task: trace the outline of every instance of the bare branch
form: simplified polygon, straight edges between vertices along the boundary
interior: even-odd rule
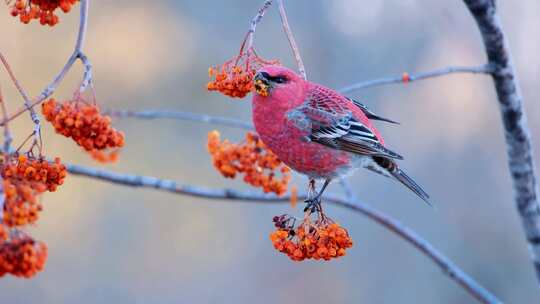
[[[223,200],[230,202],[261,203],[276,203],[289,201],[290,197],[286,196],[280,197],[251,192],[243,192],[230,189],[213,189],[180,184],[172,180],[161,179],[153,177],[123,174],[81,166],[67,164],[67,170],[72,174],[92,178],[103,181],[133,187],[151,188],[178,194],[208,199]],[[483,303],[503,303],[492,294],[480,285],[446,257],[413,231],[396,220],[365,204],[355,204],[345,199],[335,196],[329,196],[324,199],[329,203],[360,213],[366,216],[394,233],[418,249],[440,267],[445,274],[464,288],[474,297]],[[307,197],[305,192],[297,196],[302,199]]]
[[[8,123],[6,123],[4,127],[4,138],[3,151],[10,151],[13,138]],[[3,215],[5,199],[4,186],[3,178],[0,174],[0,224],[4,223],[3,222]],[[7,116],[7,111],[1,88],[0,86],[0,101],[2,113],[2,117],[4,120]]]
[[[14,73],[11,67],[8,62],[7,58],[0,52],[0,60],[2,63],[10,78],[18,91],[25,101],[30,99],[29,98],[27,94],[19,82]]]
[[[499,106],[504,127],[509,167],[512,178],[516,205],[520,215],[527,239],[538,279],[540,280],[540,208],[538,198],[538,186],[533,155],[530,132],[527,125],[526,115],[523,108],[520,89],[513,65],[509,49],[496,9],[495,0],[463,0],[476,21],[482,37],[489,64],[496,68],[492,75],[499,102]]]
[[[87,24],[89,0],[80,0],[80,20],[78,34],[74,50],[72,54],[63,68],[60,72],[54,79],[43,91],[36,99],[34,106],[48,97],[53,93],[69,71],[74,63],[80,58],[84,44],[87,28]]]
[[[145,110],[141,111],[121,110],[106,110],[104,113],[116,118],[135,118],[148,120],[159,119],[169,119],[187,121],[199,122],[213,124],[248,130],[253,130],[253,124],[236,119],[230,118],[213,116],[204,114],[186,112],[159,110]]]
[[[10,131],[8,123],[4,127],[4,139],[3,150],[8,152],[11,148],[11,143],[13,138]],[[0,224],[4,223],[3,222],[3,215],[5,198],[3,177],[0,174]],[[1,87],[0,88],[0,101],[3,119],[5,119],[7,115],[7,111],[2,92]]]
[[[62,81],[70,70],[74,63],[79,59],[84,56],[82,49],[83,47],[87,29],[87,24],[89,0],[80,0],[80,18],[78,34],[74,50],[73,52],[62,69],[48,86],[47,85],[40,95],[34,98],[30,104],[18,110],[6,120],[4,120],[0,123],[0,127],[8,121],[12,120],[28,110],[31,109],[42,102],[47,98],[52,95],[58,86]],[[85,73],[85,77],[92,74]],[[85,63],[85,68],[87,67]]]
[[[437,77],[458,73],[487,74],[491,74],[494,70],[492,66],[488,64],[475,67],[466,67],[452,66],[428,72],[411,75],[404,73],[399,76],[394,76],[371,80],[366,81],[350,85],[339,90],[339,92],[346,94],[358,90],[366,88],[384,85],[401,83],[405,83]]]
[[[303,78],[307,80],[307,76],[303,61],[289,24],[288,21],[284,5],[282,0],[277,0],[280,15],[282,23],[283,28],[288,40],[294,56],[297,63],[298,69]]]
[[[28,95],[16,77],[14,73],[5,56],[0,52],[0,60],[16,88],[22,97],[23,97],[25,109],[30,112],[30,117],[34,125],[34,129],[33,133],[34,137],[34,144],[38,144],[39,138],[40,140],[41,130],[40,120],[34,109],[30,107],[31,101]],[[2,120],[6,120],[8,114],[4,114]]]
[[[6,151],[10,151],[13,138],[8,123],[6,123],[4,127],[4,137],[3,150]],[[1,87],[0,88],[0,103],[2,115],[3,120],[7,117],[7,110],[5,102],[3,98]],[[1,176],[0,178],[0,183],[1,181]],[[1,221],[1,216],[0,219]]]
[[[248,50],[253,46],[254,34],[256,30],[256,28],[258,24],[262,19],[267,9],[271,6],[273,1],[271,0],[266,0],[263,5],[258,11],[257,15],[251,20],[249,30],[247,34],[247,42],[246,46]]]
[[[92,71],[92,66],[90,61],[86,55],[80,51],[79,56],[79,57],[84,66],[83,81],[82,79],[81,84],[79,90],[80,93],[84,92],[88,86],[92,85],[93,74]]]

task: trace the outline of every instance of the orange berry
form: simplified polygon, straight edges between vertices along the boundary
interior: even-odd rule
[[[33,1],[25,0],[17,0],[11,8],[10,14],[13,16],[19,16],[21,22],[27,24],[33,19],[39,19],[40,24],[52,26],[56,25],[59,21],[59,17],[54,12],[59,8],[66,13],[70,11],[72,7],[78,0],[31,0]]]
[[[111,117],[100,114],[100,109],[95,105],[90,104],[83,100],[79,99],[58,103],[54,99],[50,99],[42,105],[42,112],[46,119],[53,124],[56,132],[72,139],[95,159],[101,162],[112,162],[117,160],[119,154],[117,150],[123,146],[125,141],[125,137],[123,133],[114,129],[111,125]]]
[[[208,71],[209,76],[212,80],[207,84],[207,89],[210,91],[218,91],[227,96],[235,98],[243,98],[253,90],[253,79],[257,69],[268,64],[277,64],[277,61],[266,61],[256,55],[253,49],[251,49],[245,52],[242,52],[236,57],[227,61],[217,68],[210,67]],[[217,72],[218,68],[221,72]]]
[[[274,217],[274,224],[278,229],[272,233],[270,238],[275,249],[287,255],[294,261],[301,261],[305,259],[329,260],[346,255],[346,249],[352,247],[352,242],[346,230],[334,222],[325,215],[320,215],[315,222],[311,222],[310,217],[306,218],[295,227],[293,218],[287,215]],[[340,231],[340,237],[336,236],[336,231]]]
[[[229,178],[234,178],[238,173],[243,174],[243,180],[247,183],[253,186],[262,188],[265,193],[272,192],[278,195],[282,195],[286,193],[288,184],[290,180],[290,171],[283,169],[285,166],[273,153],[264,146],[257,135],[250,132],[246,134],[244,143],[238,144],[234,144],[230,143],[226,140],[221,143],[219,131],[213,131],[208,134],[207,148],[213,159],[214,165],[223,176]]]
[[[410,80],[410,75],[406,72],[405,71],[402,75],[402,82],[404,83],[408,83]]]
[[[33,223],[38,219],[38,214],[42,209],[42,205],[36,197],[46,191],[55,191],[58,186],[62,184],[67,174],[65,166],[58,160],[52,163],[42,159],[27,158],[26,156],[22,155],[16,158],[10,157],[3,166],[1,170],[4,186],[5,199],[4,204],[4,223],[9,226],[20,226]]]

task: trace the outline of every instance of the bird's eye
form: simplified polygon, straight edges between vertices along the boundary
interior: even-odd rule
[[[281,83],[285,83],[289,80],[284,76],[274,76],[276,77],[271,77],[271,81],[276,83],[283,84]]]

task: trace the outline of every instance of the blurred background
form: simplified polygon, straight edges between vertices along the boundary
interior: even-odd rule
[[[7,277],[0,280],[0,293],[3,303],[451,303],[475,303],[470,296],[442,273],[431,261],[393,234],[360,215],[335,207],[327,207],[329,215],[347,228],[356,243],[346,257],[330,262],[293,262],[273,249],[268,236],[272,229],[271,216],[284,213],[301,214],[301,207],[292,210],[289,204],[269,205],[212,201],[114,185],[71,175],[59,192],[44,194],[42,219],[29,231],[49,245],[49,258],[45,270],[29,281]],[[507,303],[540,303],[540,293],[512,196],[500,118],[492,82],[487,76],[460,74],[408,84],[366,89],[352,95],[380,114],[401,122],[400,126],[377,124],[390,147],[405,156],[402,166],[430,193],[437,207],[429,208],[402,186],[363,170],[349,178],[361,200],[391,215],[419,233],[483,285]],[[222,1],[201,0],[165,1],[92,1],[85,52],[93,62],[97,98],[104,109],[156,109],[198,112],[250,120],[251,107],[249,99],[236,101],[206,90],[207,68],[235,56],[251,19],[263,1],[234,0]],[[479,65],[486,61],[477,27],[462,1],[396,0],[345,0],[323,1],[286,1],[289,17],[311,80],[336,88],[369,79],[425,71],[452,65]],[[173,179],[183,183],[220,188],[250,189],[239,181],[224,179],[214,170],[206,150],[206,132],[218,128],[226,139],[241,140],[244,131],[196,123],[173,121],[117,120],[116,126],[127,133],[127,144],[118,163],[101,167],[119,172],[141,174]],[[78,6],[53,29],[33,23],[25,26],[10,16],[8,8],[2,5],[0,19],[1,49],[31,96],[37,95],[61,68],[73,49],[78,20]],[[540,2],[535,0],[499,1],[500,13],[513,54],[536,151],[540,153],[540,107],[539,103],[540,51]],[[261,56],[295,67],[275,6],[267,14],[255,35],[255,44]],[[60,156],[65,162],[98,166],[70,140],[56,135],[49,124],[44,124],[45,149],[48,156]],[[75,67],[54,96],[68,99],[80,80],[81,66]],[[2,71],[0,81],[12,112],[23,103]],[[19,141],[32,131],[26,115],[13,125]],[[305,179],[296,177],[295,184],[304,187]],[[342,190],[337,183],[329,190],[338,193]]]

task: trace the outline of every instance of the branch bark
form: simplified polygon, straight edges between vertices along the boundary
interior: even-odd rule
[[[366,81],[350,85],[339,90],[339,92],[344,94],[353,92],[361,89],[378,86],[391,84],[404,83],[444,76],[451,74],[461,73],[484,74],[493,74],[494,68],[488,64],[475,67],[467,67],[451,66],[427,72],[410,75],[407,72],[399,76],[394,76],[371,80]]]
[[[249,26],[246,48],[249,49],[253,46],[254,39],[254,35],[256,30],[257,25],[258,25],[264,16],[265,12],[269,9],[272,4],[272,0],[266,0],[263,5],[258,11],[258,12],[254,18],[250,21],[250,28]]]
[[[52,95],[77,60],[82,58],[83,63],[85,66],[85,70],[83,83],[88,83],[92,80],[86,79],[86,77],[91,77],[91,72],[88,71],[91,67],[86,57],[83,52],[83,48],[87,30],[89,0],[80,0],[80,19],[78,33],[74,50],[73,52],[60,72],[56,76],[49,85],[45,87],[41,94],[34,98],[31,103],[25,103],[24,107],[19,109],[12,115],[6,119],[3,119],[0,126],[4,126],[6,122],[12,120],[25,112],[30,110],[34,107],[42,102],[47,98]]]
[[[146,176],[123,174],[71,164],[66,164],[67,170],[72,174],[108,182],[132,187],[151,188],[187,196],[217,200],[226,200],[230,202],[259,203],[273,203],[286,202],[290,200],[289,196],[280,197],[252,192],[243,192],[230,189],[213,189],[180,184],[175,181]],[[434,262],[448,277],[456,282],[481,303],[503,303],[480,285],[428,242],[422,238],[412,230],[396,220],[367,205],[359,203],[353,203],[351,199],[346,199],[336,196],[325,196],[325,201],[364,215],[397,235],[412,245]],[[297,198],[302,199],[307,197],[307,193],[300,193]]]
[[[232,118],[222,117],[196,113],[176,111],[158,110],[144,110],[140,111],[124,110],[106,110],[104,113],[116,118],[135,118],[147,120],[162,119],[168,119],[198,122],[231,127],[248,130],[253,130],[253,124],[240,120]]]
[[[4,142],[2,147],[4,151],[9,151],[11,148],[11,143],[13,138],[8,123],[4,127]],[[0,174],[0,224],[4,223],[3,222],[3,213],[4,209],[5,197],[3,177]],[[0,85],[0,108],[2,113],[2,117],[5,118],[7,115],[7,110]]]
[[[107,109],[104,113],[116,118],[133,118],[149,120],[158,119],[169,119],[207,123],[249,130],[253,130],[253,125],[244,121],[238,119],[225,117],[214,116],[206,114],[186,112],[182,111],[158,110],[151,109],[145,110],[121,110]],[[491,74],[495,69],[488,64],[475,67],[458,67],[452,66],[412,75],[409,75],[409,82],[423,80],[435,77],[441,77],[456,73]],[[403,76],[393,76],[389,77],[365,81],[348,86],[339,90],[342,93],[348,93],[365,88],[391,84],[403,83]]]
[[[538,279],[540,280],[540,208],[538,200],[538,186],[533,157],[531,138],[522,102],[522,97],[512,61],[510,50],[497,13],[495,0],[463,0],[477,23],[482,37],[489,64],[495,68],[492,76],[498,99],[507,148],[508,162],[513,184],[515,201],[523,226]]]
[[[278,6],[283,28],[288,40],[295,59],[296,60],[299,72],[302,75],[303,79],[307,80],[307,76],[304,64],[298,47],[289,24],[284,5],[283,0],[277,0]]]

